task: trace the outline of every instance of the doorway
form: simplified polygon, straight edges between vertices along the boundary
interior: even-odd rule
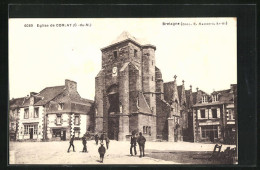
[[[64,140],[65,142],[66,138],[66,130],[63,130],[63,133],[62,140]]]
[[[113,140],[118,140],[119,126],[119,113],[120,115],[119,106],[119,94],[117,93],[110,93],[108,97],[110,106],[108,110],[108,137]]]
[[[33,128],[31,128],[29,129],[30,139],[33,139]]]

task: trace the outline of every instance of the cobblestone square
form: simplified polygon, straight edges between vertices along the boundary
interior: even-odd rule
[[[214,144],[191,143],[187,142],[179,142],[175,143],[171,142],[146,142],[145,149],[146,156],[139,159],[139,148],[137,145],[137,156],[130,156],[130,145],[129,141],[117,141],[111,140],[110,143],[109,148],[106,152],[103,164],[218,164],[222,162],[210,161],[207,159],[211,154],[214,148]],[[100,165],[99,159],[98,148],[101,145],[96,145],[94,140],[88,141],[87,144],[87,153],[82,152],[83,146],[81,140],[76,140],[74,143],[76,153],[71,150],[68,154],[67,150],[69,146],[69,141],[36,142],[10,142],[9,149],[10,152],[9,159],[10,164],[57,164],[61,165],[72,164],[95,164]],[[223,151],[227,147],[236,147],[233,145],[223,145],[221,150]],[[196,159],[193,159],[198,156],[202,158]]]

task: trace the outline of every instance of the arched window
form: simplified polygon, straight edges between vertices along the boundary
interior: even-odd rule
[[[147,133],[146,132],[146,129],[144,125],[143,127],[143,134]]]
[[[146,133],[150,132],[149,131],[149,127],[147,125],[146,127]]]

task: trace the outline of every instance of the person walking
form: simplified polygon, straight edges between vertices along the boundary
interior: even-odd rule
[[[67,152],[70,152],[71,145],[73,148],[73,152],[75,152],[75,148],[73,142],[74,142],[74,138],[75,136],[73,134],[72,138],[71,138],[69,143],[70,143],[69,147]]]
[[[144,156],[143,157],[146,155],[145,154],[144,150],[145,148],[145,144],[146,140],[144,136],[143,137],[141,132],[140,131],[139,136],[137,139],[137,142],[139,146],[140,154],[139,158],[140,157]]]
[[[132,157],[133,155],[132,149],[134,148],[135,156],[137,153],[136,148],[136,144],[137,140],[135,134],[136,133],[132,133],[131,139],[130,142],[131,146],[130,147],[130,153]]]
[[[87,152],[87,146],[86,145],[87,141],[85,135],[82,137],[83,149],[82,153],[83,152]]]
[[[108,137],[108,136],[105,138],[106,142],[106,148],[108,149],[109,148],[109,144],[110,140]]]
[[[103,163],[103,161],[106,150],[103,143],[100,143],[101,145],[98,150],[98,151],[100,155],[100,162]]]
[[[98,144],[99,137],[97,133],[95,136],[95,141],[97,146]]]

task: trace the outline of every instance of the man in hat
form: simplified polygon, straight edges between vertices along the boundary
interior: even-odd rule
[[[83,151],[81,152],[87,152],[87,148],[86,144],[87,142],[85,134],[82,138],[83,147]]]
[[[95,136],[95,141],[97,146],[98,144],[99,137],[97,133]]]
[[[106,151],[106,150],[103,143],[102,142],[100,147],[99,147],[98,151],[100,155],[100,162],[103,163],[104,155]]]
[[[70,142],[70,144],[67,152],[71,151],[70,150],[71,145],[73,148],[73,152],[75,152],[74,143],[73,145],[74,140],[74,136],[73,134],[72,139],[71,137],[69,144]]]
[[[106,146],[108,150],[110,139],[107,137],[109,136],[106,136],[105,140],[106,142]]]
[[[105,132],[104,131],[101,135],[100,140],[100,141],[102,144],[105,136]]]
[[[130,142],[131,146],[130,147],[130,153],[132,157],[133,155],[132,149],[134,148],[135,156],[137,154],[136,147],[136,141],[137,141],[135,132],[133,130]]]
[[[143,157],[145,156],[144,152],[145,144],[146,140],[144,136],[143,137],[141,132],[140,131],[139,136],[137,139],[137,142],[139,146],[140,154],[139,158],[140,157],[144,156]]]

